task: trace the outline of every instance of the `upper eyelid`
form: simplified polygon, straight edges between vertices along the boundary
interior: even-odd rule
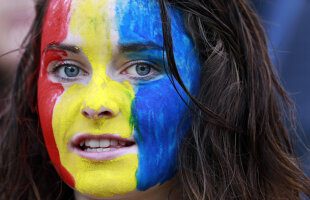
[[[130,67],[136,64],[147,64],[153,67],[154,68],[156,69],[154,70],[161,71],[160,67],[155,63],[149,61],[143,60],[132,60],[124,64],[121,70],[121,71],[125,70]]]
[[[48,67],[48,71],[51,72],[55,71],[55,69],[59,69],[57,68],[67,65],[73,65],[90,74],[89,69],[88,69],[83,65],[81,63],[74,60],[58,60],[60,61],[55,61],[55,64],[54,61],[51,62]]]

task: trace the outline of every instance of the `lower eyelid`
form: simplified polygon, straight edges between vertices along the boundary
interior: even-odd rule
[[[144,81],[150,81],[160,79],[162,76],[163,75],[159,72],[152,72],[154,73],[144,76],[130,76],[129,74],[129,77],[131,80],[139,82],[139,81],[143,82]]]

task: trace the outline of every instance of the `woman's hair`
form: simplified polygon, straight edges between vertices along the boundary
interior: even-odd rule
[[[301,192],[310,197],[310,181],[300,168],[291,146],[292,137],[295,133],[293,111],[293,105],[278,80],[269,57],[264,32],[257,16],[245,0],[194,0],[170,1],[158,0],[160,6],[165,49],[170,73],[179,83],[189,96],[191,100],[190,108],[194,114],[191,131],[185,137],[179,149],[179,180],[184,199],[280,199],[299,199]],[[24,43],[25,52],[19,64],[14,86],[8,100],[10,108],[2,120],[3,128],[1,132],[0,161],[0,199],[73,199],[73,192],[61,179],[53,167],[45,147],[39,121],[37,103],[37,84],[40,62],[41,30],[48,1],[38,0],[36,7],[36,18]],[[194,41],[201,63],[200,88],[198,97],[191,95],[185,87],[178,73],[173,54],[173,45],[167,8],[169,5],[182,11],[187,31]]]

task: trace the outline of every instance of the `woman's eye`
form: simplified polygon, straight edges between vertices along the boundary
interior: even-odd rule
[[[86,72],[75,64],[69,63],[65,63],[57,65],[51,70],[52,77],[53,76],[57,80],[67,82],[76,80],[87,74],[87,72]]]
[[[144,62],[139,62],[137,63],[130,63],[130,66],[125,69],[125,70],[121,73],[129,76],[129,78],[134,79],[148,80],[152,79],[158,75],[159,73],[159,71],[153,64]]]

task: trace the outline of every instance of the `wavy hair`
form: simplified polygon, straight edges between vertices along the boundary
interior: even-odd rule
[[[310,197],[310,180],[302,171],[294,154],[291,144],[292,139],[296,133],[294,121],[294,105],[279,82],[269,57],[264,31],[257,16],[246,0],[158,0],[161,14],[164,43],[170,74],[183,88],[191,100],[190,108],[193,112],[192,128],[180,145],[178,162],[179,168],[178,176],[183,199],[197,200],[230,199],[250,200],[273,199],[300,199],[301,192]],[[37,85],[40,57],[41,29],[48,1],[38,0],[36,4],[36,18],[24,43],[26,50],[19,64],[14,86],[8,98],[9,108],[2,121],[0,170],[0,199],[73,199],[73,191],[61,179],[53,167],[46,151],[40,126],[37,105]],[[187,31],[193,40],[201,61],[201,76],[199,95],[195,97],[188,92],[179,75],[174,58],[170,22],[166,7],[175,7],[183,12]]]

